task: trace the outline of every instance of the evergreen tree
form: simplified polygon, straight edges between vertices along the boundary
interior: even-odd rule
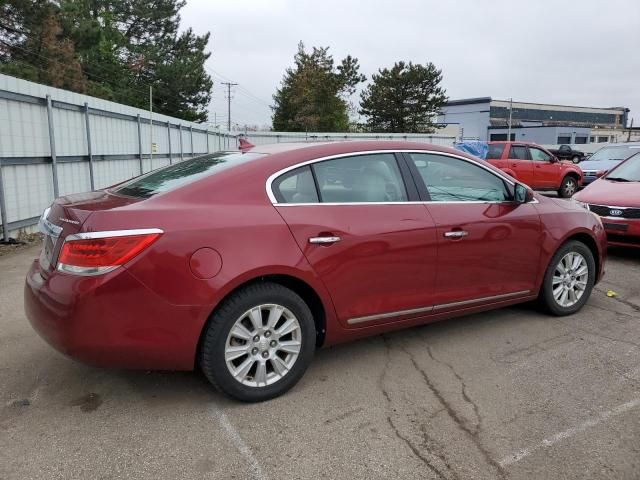
[[[424,65],[401,62],[395,63],[391,69],[380,69],[378,74],[372,75],[372,82],[361,94],[360,113],[367,118],[367,125],[371,132],[384,132],[428,133],[435,130],[434,118],[447,100],[444,88],[440,86],[442,79],[442,72],[430,62]]]
[[[213,82],[203,66],[210,55],[206,50],[209,34],[198,36],[190,29],[179,34],[180,17],[178,12],[186,3],[182,0],[62,0],[58,1],[34,0],[6,0],[0,11],[0,72],[147,109],[149,85],[154,87],[153,103],[155,111],[189,120],[206,121]]]
[[[349,108],[348,97],[355,92],[356,85],[366,79],[359,72],[358,59],[348,56],[335,68],[333,56],[328,53],[328,48],[313,48],[311,52],[307,53],[301,41],[294,59],[294,66],[286,70],[281,86],[273,97],[274,101],[273,129],[283,131],[347,131],[349,126]]]

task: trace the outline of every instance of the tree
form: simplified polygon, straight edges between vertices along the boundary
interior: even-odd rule
[[[435,125],[433,120],[447,100],[444,88],[440,86],[442,79],[442,72],[430,62],[424,65],[401,62],[395,63],[391,69],[380,69],[378,74],[372,75],[372,81],[362,93],[359,113],[367,118],[367,125],[370,130],[376,132],[387,132],[428,133],[434,131]]]
[[[273,129],[280,131],[346,131],[349,126],[349,106],[348,99],[355,91],[357,84],[364,81],[365,77],[359,73],[358,60],[350,56],[345,57],[336,68],[334,64],[333,56],[328,53],[328,47],[318,48],[314,47],[310,53],[305,52],[304,44],[300,42],[294,60],[294,66],[286,70],[281,86],[273,97],[275,103],[273,107]]]
[[[6,0],[6,4],[0,7],[0,71],[39,82],[61,87],[142,108],[148,108],[150,85],[154,87],[154,111],[194,121],[206,121],[213,82],[204,65],[210,54],[206,50],[210,34],[198,36],[190,29],[179,33],[180,19],[179,12],[185,4],[183,0]]]

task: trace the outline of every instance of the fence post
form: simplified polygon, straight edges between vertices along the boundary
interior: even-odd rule
[[[141,124],[141,118],[139,113],[137,116],[137,122],[138,140],[139,154],[139,158],[140,174],[143,174],[143,162],[142,145]]]
[[[90,187],[92,191],[95,190],[94,172],[94,168],[92,150],[91,133],[90,126],[89,111],[89,107],[87,102],[84,103],[85,122],[86,130],[87,148],[89,164]]]
[[[190,132],[190,136],[191,152],[191,156],[193,159],[194,155],[194,151],[193,136],[193,127],[191,126],[189,126]]]
[[[209,141],[209,135],[208,126],[206,129],[206,142],[207,154],[211,153],[210,152]]]
[[[182,131],[182,126],[183,125],[179,124],[179,131],[180,149],[180,161],[182,162],[184,158],[183,144]]]
[[[170,122],[167,122],[168,142],[168,153],[170,166],[172,163],[172,154],[171,135],[171,127]]]
[[[48,128],[50,148],[52,163],[52,174],[53,180],[54,198],[57,198],[59,195],[59,191],[57,165],[57,160],[55,142],[55,135],[53,119],[53,110],[51,96],[46,94],[47,110]]]
[[[8,241],[9,239],[8,222],[6,209],[5,204],[5,200],[3,184],[2,169],[2,158],[0,158],[0,222],[2,223],[3,233],[3,240]]]

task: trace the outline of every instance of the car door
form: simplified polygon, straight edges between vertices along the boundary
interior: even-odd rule
[[[560,163],[554,160],[553,156],[538,147],[529,146],[529,153],[532,160],[534,178],[533,182],[537,188],[544,189],[558,188],[561,180],[560,175]]]
[[[526,145],[511,145],[509,149],[507,163],[506,167],[514,172],[516,177],[519,181],[528,185],[534,188],[534,181],[533,166],[530,160],[529,152]]]
[[[405,164],[399,164],[396,155],[392,153],[356,154],[320,161],[294,169],[275,180],[271,187],[277,201],[275,207],[287,223],[300,248],[329,291],[339,319],[345,326],[357,327],[424,315],[432,309],[436,271],[437,249],[436,227],[417,196],[417,190]]]
[[[530,295],[535,290],[542,239],[541,223],[534,204],[530,203],[520,204],[512,201],[513,186],[495,172],[470,160],[439,153],[412,153],[407,156],[425,204],[436,225],[439,248],[436,284],[435,311],[453,309],[468,305],[490,303],[504,299]]]

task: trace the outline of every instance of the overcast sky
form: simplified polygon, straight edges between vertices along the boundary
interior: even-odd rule
[[[443,70],[443,84],[450,99],[485,96],[500,99],[599,107],[622,106],[629,107],[636,126],[640,125],[640,0],[438,0],[411,1],[319,0],[188,0],[181,14],[183,27],[191,26],[197,33],[211,32],[210,48],[212,55],[207,65],[215,80],[211,118],[214,112],[226,122],[226,95],[220,82],[230,80],[240,84],[232,90],[232,121],[241,124],[270,124],[272,97],[287,67],[291,66],[300,39],[308,46],[329,46],[337,62],[349,53],[359,59],[362,71],[368,78],[380,68],[401,60],[423,63],[430,61]]]

